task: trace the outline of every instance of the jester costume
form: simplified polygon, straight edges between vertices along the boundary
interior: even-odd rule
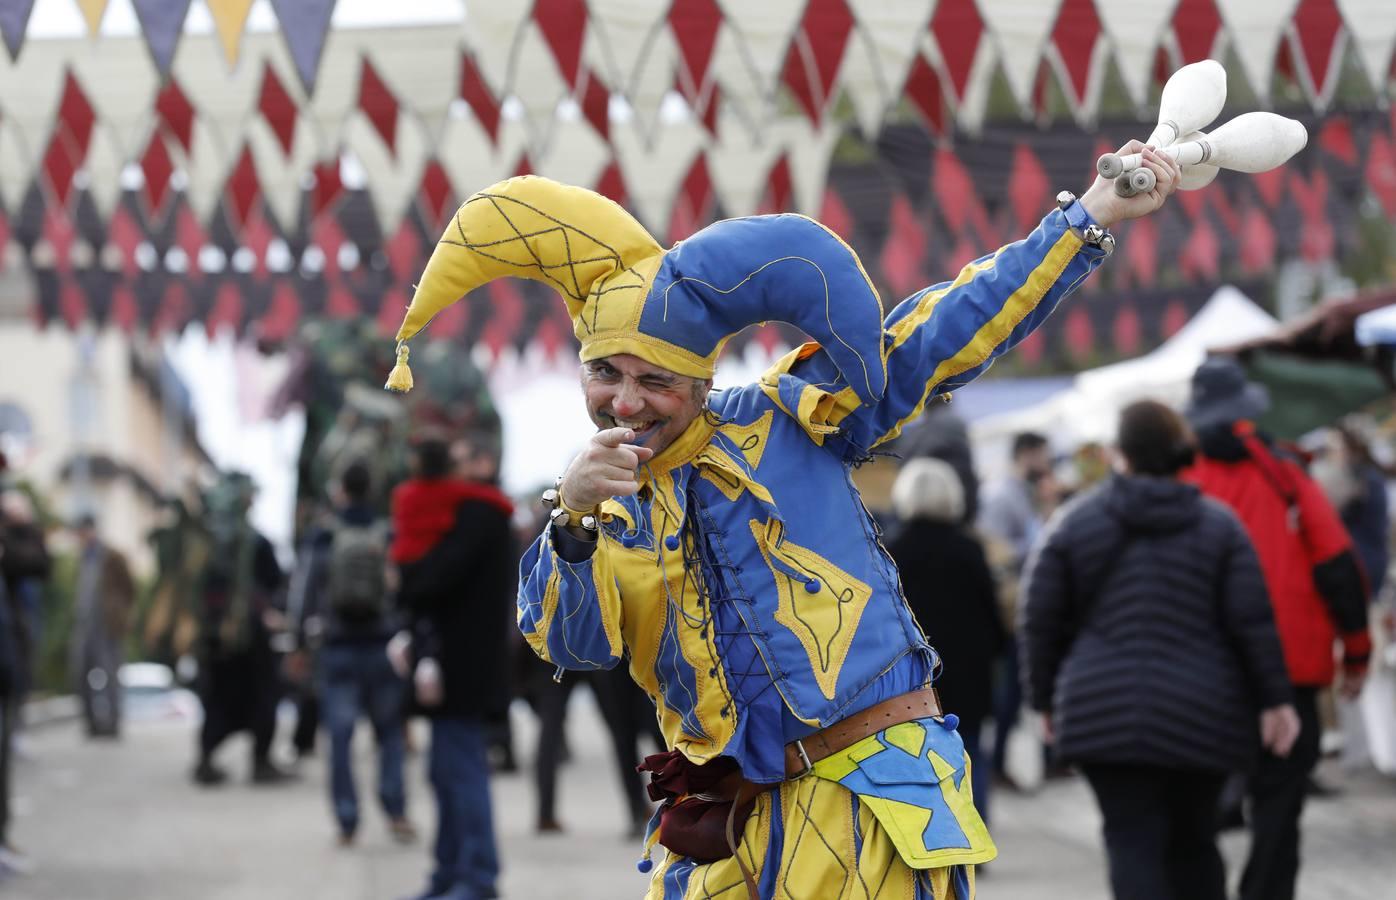
[[[665,251],[619,206],[588,191],[526,176],[490,187],[463,203],[430,260],[399,336],[399,361],[388,386],[410,388],[406,343],[438,311],[491,278],[510,275],[544,281],[564,295],[585,362],[624,352],[682,375],[708,379],[725,340],[749,324],[776,319],[795,324],[815,339],[778,361],[757,384],[712,392],[702,415],[637,473],[641,492],[602,505],[598,541],[580,557],[550,525],[523,557],[518,602],[519,627],[537,654],[565,669],[606,669],[624,663],[655,704],[662,733],[689,773],[734,771],[749,788],[731,806],[750,805],[731,856],[709,860],[669,852],[651,876],[650,900],[720,897],[972,898],[974,865],[994,858],[996,850],[971,801],[968,760],[950,715],[904,716],[816,759],[805,750],[832,729],[925,694],[939,661],[904,602],[895,568],[851,478],[851,470],[919,414],[928,401],[970,381],[1034,329],[1105,256],[1073,231],[1084,210],[1053,210],[1028,238],[970,263],[954,281],[921,290],[883,316],[877,294],[852,249],[818,222],[793,214],[720,221]],[[703,787],[672,800],[712,799]]]

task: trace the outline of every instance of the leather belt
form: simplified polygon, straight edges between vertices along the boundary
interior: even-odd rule
[[[891,726],[922,718],[942,715],[935,688],[924,688],[890,698],[838,721],[810,735],[787,744],[785,748],[785,771],[787,779],[794,780],[808,775],[815,763],[849,747],[861,740]]]

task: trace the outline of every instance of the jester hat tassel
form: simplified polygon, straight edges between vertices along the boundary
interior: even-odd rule
[[[853,249],[827,228],[807,217],[787,214],[731,219],[715,223],[666,251],[620,206],[597,193],[533,175],[508,179],[475,194],[461,205],[433,251],[399,332],[397,361],[386,387],[404,392],[412,387],[406,344],[440,311],[487,282],[509,275],[548,284],[564,297],[580,345],[582,362],[627,353],[684,376],[709,379],[725,341],[749,325],[775,320],[795,325],[820,343],[861,400],[872,403],[882,397],[887,379],[880,302]]]

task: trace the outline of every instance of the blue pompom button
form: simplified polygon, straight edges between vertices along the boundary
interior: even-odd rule
[[[814,594],[819,592],[821,588],[821,582],[817,579],[811,579],[804,584],[805,590],[809,593]]]
[[[960,719],[956,714],[945,714],[940,721],[942,727],[949,731],[955,730],[958,726]]]
[[[653,860],[647,857],[641,859],[636,863],[636,867],[639,872],[643,874],[648,874],[653,868]]]
[[[680,540],[677,534],[666,536],[664,543],[667,549],[674,551],[679,549]]]

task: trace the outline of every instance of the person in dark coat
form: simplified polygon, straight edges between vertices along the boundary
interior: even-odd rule
[[[197,648],[199,665],[198,694],[204,710],[194,782],[203,786],[216,786],[227,780],[226,772],[214,763],[214,754],[226,738],[239,731],[249,730],[253,737],[252,782],[275,785],[292,777],[272,762],[271,754],[276,724],[276,708],[280,694],[280,674],[271,632],[281,612],[275,606],[284,578],[271,543],[253,528],[248,518],[254,494],[253,482],[243,473],[227,473],[206,498],[210,514],[210,548],[197,583],[199,630]]]
[[[994,661],[1005,645],[1005,632],[998,615],[993,576],[981,544],[963,527],[965,498],[963,483],[952,464],[937,458],[911,459],[902,469],[892,491],[893,508],[902,524],[887,547],[900,572],[903,592],[919,624],[941,656],[943,669],[935,684],[944,709],[959,716],[958,730],[971,761],[971,782],[976,807],[987,823],[992,767],[979,759],[981,725],[992,709],[992,680]]]
[[[430,438],[415,446],[414,477],[398,486],[392,497],[394,537],[388,554],[400,571],[399,602],[410,622],[410,669],[418,703],[430,714],[432,729],[429,770],[438,808],[438,828],[434,847],[435,867],[427,889],[418,897],[436,900],[473,900],[495,896],[499,865],[492,819],[487,752],[489,723],[507,715],[509,688],[507,674],[518,556],[511,532],[512,503],[495,486],[472,479],[481,464],[474,454],[465,453],[453,463],[449,444]]]
[[[1217,803],[1227,773],[1252,767],[1261,744],[1281,757],[1289,752],[1300,732],[1283,654],[1255,550],[1234,513],[1176,477],[1194,458],[1194,438],[1181,416],[1162,404],[1143,400],[1122,411],[1118,434],[1122,472],[1068,504],[1054,517],[1029,557],[1020,630],[1025,689],[1060,760],[1081,766],[1101,806],[1114,897],[1135,900],[1225,900],[1225,871],[1215,841]]]

